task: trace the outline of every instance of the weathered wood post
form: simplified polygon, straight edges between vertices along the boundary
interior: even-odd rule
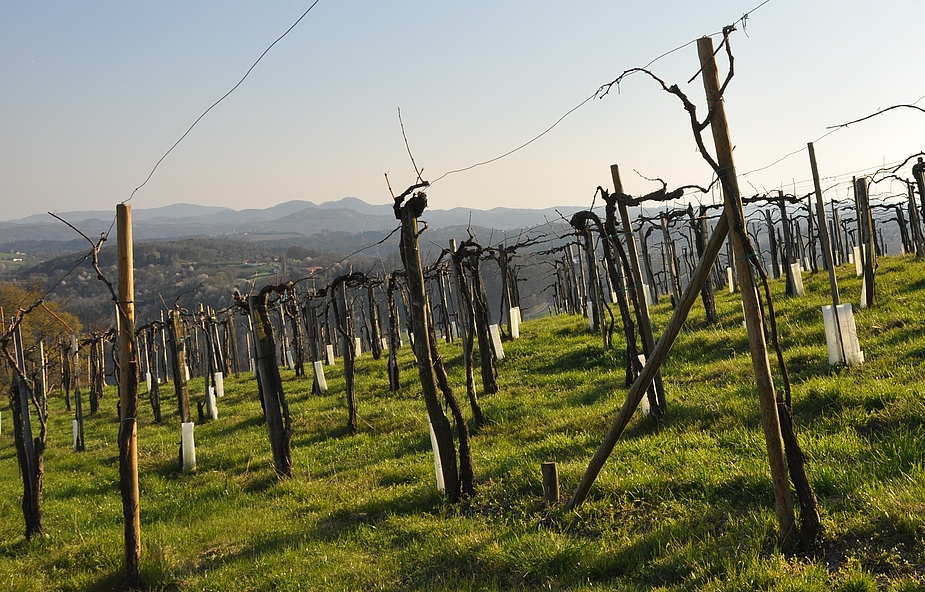
[[[619,211],[621,224],[627,251],[628,259],[633,285],[631,289],[635,292],[636,296],[633,300],[635,306],[642,339],[644,352],[648,358],[656,345],[648,306],[647,297],[643,288],[643,281],[639,255],[627,205],[618,198],[624,193],[618,165],[614,164],[611,167],[611,175],[615,193],[614,204],[607,202],[607,215],[609,220],[612,216],[610,211],[615,207]],[[650,402],[650,408],[656,407],[663,413],[667,405],[661,373],[657,372],[654,379],[655,387],[655,400]],[[620,240],[615,235],[613,240]],[[651,291],[656,288],[652,284]]]
[[[744,213],[736,176],[732,148],[714,55],[712,38],[705,37],[698,40],[698,51],[702,68],[702,75],[707,101],[711,108],[712,117],[710,121],[724,193],[725,213],[729,223],[730,233],[735,255],[753,367],[757,388],[775,498],[775,503],[779,524],[781,542],[787,542],[792,534],[795,521],[776,398],[768,357],[763,316],[759,307],[756,283],[748,257],[754,256],[753,252],[746,252],[744,238]]]
[[[838,307],[841,303],[835,270],[834,258],[829,239],[826,221],[819,175],[813,143],[809,141],[807,145],[814,184],[814,191],[816,198],[816,212],[818,219],[817,227],[819,228],[821,245],[825,264],[829,277],[832,302],[832,309],[835,321],[835,332],[843,360],[845,360],[845,351],[838,314]]]
[[[141,550],[140,527],[140,507],[137,458],[137,422],[138,400],[137,386],[138,366],[135,343],[133,248],[131,206],[127,204],[118,204],[117,209],[118,264],[119,355],[120,423],[119,435],[120,483],[122,497],[124,524],[124,553],[127,582],[130,588],[140,587],[140,558]]]
[[[560,496],[560,492],[557,463],[553,462],[543,462],[541,466],[543,482],[544,498],[547,503],[558,503]]]
[[[855,189],[857,204],[857,211],[859,234],[859,242],[862,247],[864,293],[862,297],[862,306],[873,307],[876,303],[875,280],[874,268],[876,259],[869,200],[868,196],[867,177],[860,177],[855,180]]]
[[[260,293],[251,296],[248,303],[254,327],[255,356],[258,369],[258,378],[261,384],[263,405],[267,421],[268,436],[274,460],[274,468],[278,478],[293,478],[291,452],[291,421],[276,359],[273,330],[267,307],[269,290],[265,287]]]

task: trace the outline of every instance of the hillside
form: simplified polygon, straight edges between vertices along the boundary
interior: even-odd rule
[[[925,320],[925,262],[885,257],[878,268],[878,308],[855,312],[866,363],[849,369],[827,365],[820,309],[829,285],[824,274],[804,275],[808,297],[784,299],[782,281],[772,284],[793,392],[796,425],[822,511],[823,539],[818,547],[796,554],[778,548],[772,494],[738,295],[717,294],[720,324],[707,327],[697,306],[664,369],[669,408],[662,426],[638,414],[612,454],[588,501],[575,512],[542,502],[540,462],[558,461],[563,497],[571,494],[625,395],[620,349],[606,354],[581,317],[553,316],[525,323],[520,340],[507,342],[498,374],[501,392],[481,399],[489,423],[472,437],[477,496],[458,507],[446,504],[436,492],[425,411],[408,347],[401,349],[402,390],[390,395],[384,363],[362,355],[358,366],[359,432],[347,435],[342,366],[328,367],[328,395],[310,395],[310,381],[282,372],[292,414],[294,480],[276,481],[253,378],[228,379],[217,420],[196,426],[198,472],[182,476],[177,467],[178,420],[165,389],[165,423],[152,425],[149,408],[143,407],[139,434],[144,578],[156,590],[726,590],[921,590],[925,583]],[[107,394],[100,415],[87,420],[86,453],[70,452],[70,420],[59,397],[52,398],[44,504],[49,538],[26,543],[21,536],[20,487],[5,400],[0,443],[0,581],[13,590],[110,590],[121,578],[121,516],[116,455],[115,394]],[[457,393],[464,393],[459,342],[442,346]],[[838,269],[843,298],[856,300],[861,286],[850,267]],[[653,308],[658,333],[671,312],[665,302]],[[202,379],[191,383],[192,398],[202,397]]]
[[[351,269],[381,273],[383,264],[389,272],[402,266],[398,254],[398,235],[393,235],[384,242],[390,231],[368,233],[326,232],[306,237],[299,235],[253,235],[244,240],[212,237],[135,243],[136,316],[140,320],[155,319],[164,307],[171,308],[176,297],[184,295],[183,305],[196,301],[219,310],[232,303],[232,289],[247,293],[255,280],[258,286],[303,278],[315,271],[319,287]],[[83,259],[89,251],[89,243],[74,245],[75,250],[40,262],[8,262],[9,269],[0,271],[0,278],[30,287],[40,282],[47,290],[63,277],[50,297],[78,316],[87,327],[102,328],[112,323],[112,302],[104,285],[97,280],[89,261]],[[524,315],[536,314],[548,308],[550,295],[541,293],[548,284],[544,270],[533,264],[520,274],[524,282]],[[427,230],[421,250],[427,262],[439,257],[439,250],[453,238],[467,237],[465,226]],[[100,251],[100,268],[111,280],[116,278],[116,246],[108,243]],[[496,265],[486,265],[484,273],[493,309],[499,306],[500,282]],[[493,239],[495,245],[504,239],[504,234],[473,226],[472,231],[478,236]],[[530,261],[526,254],[517,260],[519,265]],[[7,253],[7,261],[15,256]]]

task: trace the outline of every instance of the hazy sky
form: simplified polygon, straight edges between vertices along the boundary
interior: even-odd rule
[[[760,0],[674,1],[384,1],[321,0],[302,22],[272,49],[237,90],[214,109],[167,158],[131,203],[138,209],[184,202],[235,208],[264,207],[295,198],[321,202],[352,195],[376,204],[390,201],[382,173],[389,172],[394,189],[415,181],[396,116],[399,106],[414,155],[426,179],[500,155],[535,136],[625,69],[649,63],[654,57],[705,34],[713,34],[759,4]],[[2,2],[0,11],[0,219],[12,219],[49,210],[108,209],[127,198],[165,152],[207,107],[231,88],[266,47],[296,20],[312,1],[241,2],[237,1],[90,1]],[[826,127],[858,118],[893,104],[912,103],[925,94],[921,63],[925,4],[921,0],[843,1],[769,0],[732,37],[737,73],[727,93],[727,110],[739,173],[767,165],[827,133]],[[591,101],[534,144],[493,164],[446,177],[429,191],[431,207],[544,207],[557,204],[589,204],[596,185],[610,186],[609,164],[620,163],[626,189],[636,195],[657,188],[632,172],[663,178],[672,186],[710,182],[710,171],[696,152],[686,115],[678,102],[643,76],[632,77],[604,99]],[[906,108],[832,134],[815,145],[822,174],[831,177],[894,162],[925,149],[925,114]],[[809,168],[805,150],[740,182],[746,194],[757,188],[808,191]],[[653,64],[653,71],[703,105],[701,80],[686,83],[699,68],[693,44]]]

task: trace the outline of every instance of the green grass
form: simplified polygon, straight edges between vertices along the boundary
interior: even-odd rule
[[[564,496],[576,486],[626,394],[620,351],[605,353],[581,317],[549,317],[525,323],[520,341],[505,343],[506,358],[499,366],[500,393],[480,399],[489,421],[471,440],[479,495],[460,506],[449,505],[436,493],[426,417],[408,347],[401,349],[403,390],[390,394],[385,364],[364,353],[358,364],[359,432],[347,435],[341,366],[328,367],[329,395],[311,396],[309,380],[282,373],[293,419],[294,480],[277,482],[252,378],[228,379],[219,419],[196,427],[198,471],[190,476],[178,473],[179,425],[169,389],[163,390],[165,423],[154,426],[145,407],[139,432],[143,576],[151,590],[761,590],[924,590],[925,583],[925,263],[895,258],[880,260],[877,308],[855,312],[866,363],[853,369],[828,366],[819,307],[827,302],[828,279],[822,273],[804,276],[808,297],[787,300],[780,280],[773,284],[781,334],[793,386],[795,421],[821,507],[824,532],[819,548],[798,556],[778,549],[772,491],[738,294],[718,293],[719,326],[707,326],[697,306],[663,370],[670,410],[660,427],[637,415],[617,445],[585,504],[573,512],[542,503],[540,462],[558,461]],[[22,490],[13,448],[9,410],[4,402],[0,450],[0,590],[109,590],[122,585],[122,551],[114,392],[108,392],[99,415],[86,421],[86,453],[70,452],[70,421],[58,396],[51,401],[44,504],[47,538],[25,542],[19,505]],[[442,348],[460,401],[465,400],[459,342]],[[857,302],[861,284],[848,267],[839,270],[843,300]],[[671,314],[665,302],[653,308],[657,333]],[[202,395],[202,379],[190,384],[194,398]]]

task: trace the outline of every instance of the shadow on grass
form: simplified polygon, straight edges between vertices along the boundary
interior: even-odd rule
[[[864,568],[876,574],[894,577],[898,576],[925,573],[925,557],[921,552],[922,539],[921,534],[910,529],[894,517],[884,516],[872,522],[864,524],[862,529],[853,530],[838,537],[824,541],[816,558],[823,560],[830,571],[837,571],[854,558],[858,560]]]
[[[432,494],[423,494],[423,490],[418,488],[401,495],[398,499],[378,500],[371,501],[353,508],[345,508],[337,510],[319,521],[313,533],[313,537],[323,541],[332,542],[349,535],[366,525],[374,528],[390,518],[398,516],[419,516],[433,511],[438,503],[438,498]],[[395,546],[403,546],[403,541],[394,541]]]
[[[533,373],[551,375],[558,374],[569,371],[584,370],[593,370],[608,366],[608,362],[600,347],[586,346],[582,348],[577,348],[557,357],[551,358],[549,364],[539,364],[531,370]]]

